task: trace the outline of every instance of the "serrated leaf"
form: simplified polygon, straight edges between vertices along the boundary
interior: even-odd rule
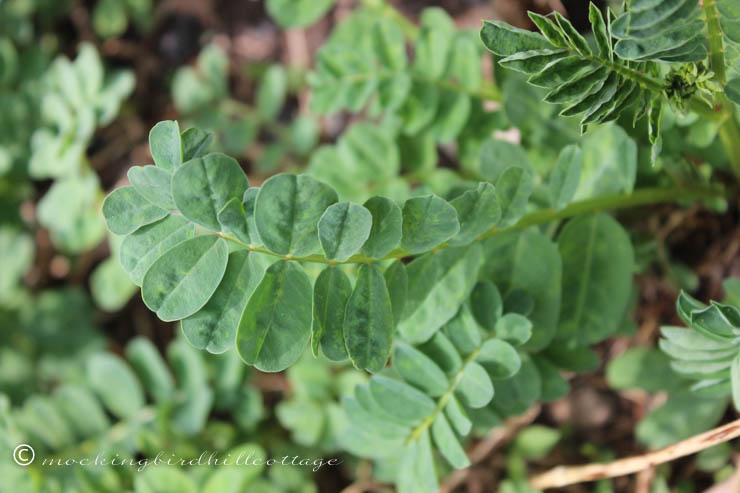
[[[355,366],[359,369],[365,369],[371,372],[378,372],[383,369],[390,354],[394,327],[392,306],[383,275],[378,266],[374,264],[360,264],[357,280],[346,307],[344,322],[344,338],[349,356]]]
[[[120,250],[120,261],[122,266],[128,273],[131,279],[136,285],[141,286],[144,276],[152,264],[170,248],[186,240],[194,237],[194,225],[181,216],[175,215],[169,215],[163,219],[150,225],[145,226],[130,234],[123,240]]]
[[[479,236],[496,226],[501,215],[501,209],[496,196],[496,190],[490,183],[480,183],[476,189],[467,191],[450,202],[457,212],[458,219],[460,223],[460,230],[456,236],[449,240],[449,244],[453,246],[465,245],[474,241]]]
[[[218,287],[206,304],[194,314],[182,320],[181,325],[184,334],[190,344],[199,349],[204,349],[211,353],[221,353],[231,348],[234,343],[237,328],[244,309],[250,296],[263,275],[265,268],[263,257],[258,254],[251,254],[245,250],[238,250],[229,254],[226,270]]]
[[[317,278],[314,285],[313,302],[312,349],[314,356],[318,356],[320,347],[328,359],[335,361],[340,361],[347,358],[347,350],[345,343],[343,329],[346,306],[352,292],[352,286],[346,274],[337,267],[329,267],[324,269]]]
[[[546,49],[553,47],[542,35],[525,30],[516,28],[502,21],[493,20],[491,21],[484,21],[484,25],[480,32],[481,40],[487,49],[500,56],[510,56],[516,53],[524,51]]]
[[[460,226],[455,208],[435,194],[408,199],[405,203],[403,209],[403,233],[401,245],[404,250],[410,254],[417,254],[427,251],[449,239],[459,232]]]
[[[157,221],[168,215],[167,211],[151,203],[135,190],[133,186],[124,186],[115,190],[108,195],[103,203],[103,213],[109,230],[115,234],[122,235],[131,233],[143,226]]]
[[[324,211],[338,200],[335,190],[305,175],[280,174],[269,178],[261,187],[255,203],[255,223],[261,240],[268,249],[276,253],[301,256],[313,253],[319,248],[319,240],[317,232],[317,224]]]
[[[173,198],[178,209],[185,217],[214,231],[220,231],[220,226],[217,217],[222,208],[233,198],[241,199],[249,186],[247,178],[236,160],[223,154],[213,153],[200,158],[195,158],[180,166],[173,176],[172,181]]]
[[[156,166],[149,165],[147,166],[136,166],[131,168],[128,173],[129,180],[137,192],[153,204],[166,210],[172,210],[176,207],[172,196],[171,187],[171,174],[164,169]]]
[[[439,396],[445,393],[450,383],[444,373],[434,361],[420,351],[409,345],[400,342],[395,345],[393,356],[393,367],[401,376],[404,380],[417,388],[434,397]]]
[[[261,371],[274,372],[283,370],[298,360],[310,337],[312,314],[312,290],[309,278],[299,265],[282,259],[270,266],[250,297],[239,324],[236,337],[237,350],[241,358],[248,364],[253,365]]]
[[[142,297],[146,305],[163,321],[173,321],[188,317],[203,307],[215,291],[223,276],[227,265],[228,247],[224,240],[212,235],[206,235],[187,240],[178,244],[166,252],[154,262],[144,276],[142,283]]]
[[[183,156],[180,129],[177,121],[172,121],[171,120],[158,122],[151,130],[149,134],[149,147],[156,166],[171,172],[175,171],[183,162]]]
[[[370,235],[373,219],[369,210],[357,204],[344,202],[334,204],[328,207],[319,220],[318,225],[318,233],[320,242],[326,258],[342,262],[348,259],[361,248]]]

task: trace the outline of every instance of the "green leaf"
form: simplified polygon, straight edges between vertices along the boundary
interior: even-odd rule
[[[402,248],[410,254],[416,254],[425,252],[449,239],[459,232],[460,226],[455,208],[447,202],[434,194],[408,199],[405,203],[403,209],[403,225]]]
[[[492,183],[496,183],[504,171],[511,167],[522,168],[531,171],[532,167],[525,151],[522,146],[503,140],[492,138],[485,141],[480,148],[479,155],[479,171],[482,177]]]
[[[620,126],[611,124],[604,126],[586,135],[582,140],[583,164],[580,178],[574,200],[580,200],[605,195],[625,192],[629,193],[633,190],[636,177],[637,163],[637,147],[635,143]]]
[[[401,318],[405,307],[408,294],[408,275],[404,264],[401,260],[397,260],[386,269],[384,275],[392,307],[394,326],[397,325]]]
[[[631,290],[634,255],[630,239],[622,227],[607,214],[594,214],[575,218],[566,224],[558,238],[558,246],[563,262],[562,291],[571,295],[563,298],[558,334],[561,340],[576,341],[582,344],[591,344],[601,341],[616,331],[627,304]]]
[[[481,346],[479,355],[477,356],[476,360],[486,371],[491,378],[496,379],[502,379],[509,378],[517,373],[521,366],[521,360],[516,350],[508,343],[499,339],[490,339]]]
[[[343,328],[345,313],[345,308],[352,292],[352,288],[349,278],[342,270],[334,266],[329,266],[324,269],[316,279],[314,286],[313,299],[312,349],[314,356],[318,356],[320,347],[328,359],[335,361],[340,361],[347,358],[347,351],[344,338]]]
[[[447,65],[450,51],[455,33],[455,27],[451,18],[443,9],[432,7],[423,10],[421,16],[421,24],[415,44],[415,53],[413,69],[427,78],[436,79],[442,76]]]
[[[475,351],[480,347],[482,339],[481,328],[477,323],[466,303],[462,305],[457,313],[444,327],[445,333],[462,355],[468,355]]]
[[[128,273],[131,279],[136,285],[141,286],[144,276],[152,264],[169,249],[178,244],[194,237],[194,225],[179,215],[168,215],[163,219],[152,224],[145,226],[130,234],[123,240],[120,250],[120,261],[122,266]]]
[[[603,59],[613,59],[612,49],[609,35],[607,31],[607,27],[602,14],[598,7],[591,2],[589,5],[589,19],[592,26],[592,30],[599,52],[599,56]]]
[[[402,232],[402,215],[400,207],[393,201],[385,197],[379,196],[375,196],[364,202],[364,207],[369,210],[372,216],[372,226],[368,237],[362,248],[363,253],[368,257],[380,259],[392,251],[400,243]]]
[[[353,291],[347,303],[344,321],[344,338],[349,356],[355,367],[375,373],[383,369],[390,354],[394,327],[392,305],[383,275],[378,266],[374,264],[360,264],[357,280]]]
[[[686,382],[671,370],[669,357],[657,349],[642,347],[636,347],[629,349],[609,362],[606,369],[606,379],[611,387],[618,390],[639,388],[648,392],[669,391],[675,391]]]
[[[502,21],[493,20],[491,21],[484,21],[484,25],[480,33],[481,39],[486,48],[497,55],[505,57],[524,51],[536,50],[552,48],[552,46],[542,35],[525,30],[516,28]]]
[[[226,270],[218,287],[206,304],[197,312],[182,320],[182,330],[188,341],[198,349],[204,349],[211,353],[221,353],[232,347],[235,339],[236,331],[244,309],[250,296],[261,279],[266,267],[263,255],[250,253],[246,250],[238,250],[229,254]]]
[[[728,81],[728,82],[724,89],[726,95],[734,104],[740,105],[740,77],[736,77]]]
[[[278,174],[268,179],[262,186],[257,196],[254,213],[256,226],[262,241],[267,248],[275,253],[302,256],[314,253],[319,247],[319,240],[317,232],[317,224],[324,211],[331,205],[337,202],[336,191],[306,175]]]
[[[449,382],[445,374],[436,363],[422,352],[409,345],[400,342],[395,345],[393,356],[393,369],[397,371],[405,381],[431,396],[440,396],[446,392]]]
[[[155,166],[150,165],[146,166],[136,166],[129,169],[128,176],[129,180],[138,193],[153,204],[167,210],[174,210],[175,206],[171,190],[171,175],[168,171]]]
[[[561,433],[559,430],[540,425],[531,425],[521,430],[517,435],[513,445],[513,450],[530,460],[540,460],[545,457],[561,438]]]
[[[158,350],[151,341],[141,336],[137,336],[128,343],[125,351],[126,357],[142,381],[146,390],[156,403],[160,403],[168,401],[173,397],[175,390],[175,385],[173,377]]]
[[[472,428],[472,423],[460,401],[452,394],[444,410],[445,415],[459,436],[466,436]]]
[[[495,325],[495,331],[496,337],[515,345],[521,345],[525,343],[531,338],[533,325],[531,321],[525,317],[517,313],[509,313],[498,319]]]
[[[144,276],[142,284],[142,297],[146,305],[163,321],[172,321],[182,319],[196,312],[205,305],[219,285],[227,266],[228,248],[226,241],[213,235],[208,235],[190,239],[180,243],[168,250],[154,262]]]
[[[650,412],[637,426],[636,435],[638,440],[652,449],[658,449],[705,431],[709,429],[719,421],[727,406],[727,400],[723,398],[719,399],[705,399],[699,398],[692,392],[682,392],[671,396],[666,403]]]
[[[398,469],[397,488],[399,492],[433,493],[438,491],[439,487],[431,441],[429,434],[429,430],[425,428],[417,439],[411,442],[405,444]]]
[[[144,396],[141,386],[131,370],[120,358],[108,353],[99,353],[92,356],[87,362],[86,369],[87,378],[91,387],[100,398],[107,409],[117,417],[123,419],[132,419],[145,405]]]
[[[494,388],[490,378],[483,367],[479,364],[471,361],[465,365],[462,376],[455,391],[465,405],[472,408],[481,408],[490,402],[494,394]]]
[[[283,106],[285,101],[287,89],[287,74],[281,65],[272,65],[264,73],[260,81],[256,97],[257,109],[264,118],[271,119],[275,119]]]
[[[198,488],[193,480],[181,470],[177,468],[167,467],[150,467],[141,473],[136,475],[134,481],[134,493],[196,493]]]
[[[194,127],[186,130],[181,135],[182,157],[183,162],[186,162],[192,159],[202,157],[207,153],[213,139],[213,133],[202,130]]]
[[[156,166],[171,172],[175,171],[183,162],[183,153],[179,126],[177,121],[172,121],[171,120],[158,122],[151,130],[149,136],[149,147]]]
[[[313,23],[317,20],[333,6],[335,0],[267,0],[266,5],[267,11],[274,20],[283,28],[302,27],[307,26]]]
[[[501,215],[501,208],[497,200],[495,187],[488,183],[480,183],[476,189],[467,191],[450,202],[456,210],[460,225],[460,231],[448,243],[453,246],[465,245],[474,241],[479,236],[497,225]]]
[[[292,262],[281,260],[271,265],[250,298],[244,311],[237,332],[236,341],[238,354],[248,364],[253,365],[262,371],[271,372],[281,371],[297,361],[310,338],[312,314],[312,292],[310,280],[301,267]]]
[[[542,384],[538,370],[531,358],[526,354],[521,354],[522,365],[519,371],[511,378],[496,381],[496,397],[490,406],[499,414],[503,416],[509,416],[522,413],[529,409],[533,405],[535,401],[541,397],[542,389]]]
[[[248,244],[252,243],[245,210],[243,202],[237,198],[231,198],[218,213],[217,218],[220,224],[225,232],[231,234],[243,243]]]
[[[554,336],[560,314],[562,265],[560,255],[555,244],[539,232],[531,230],[520,232],[509,232],[496,235],[483,242],[486,262],[481,270],[481,277],[492,280],[505,296],[516,290],[523,290],[534,300],[534,309],[528,316],[534,327],[532,337],[524,347],[534,349],[543,349]],[[501,262],[501,259],[511,259],[507,262]]]
[[[524,215],[533,186],[533,180],[532,173],[523,168],[517,167],[509,167],[500,176],[496,184],[496,190],[497,200],[501,210],[501,218],[499,222],[500,227],[505,227],[513,225]]]
[[[462,367],[462,359],[456,348],[443,332],[437,332],[433,337],[426,342],[417,347],[437,364],[438,364],[443,371],[447,373],[453,373],[459,371]]]
[[[411,263],[409,269],[409,296],[406,310],[407,314],[398,326],[400,332],[408,342],[417,343],[426,341],[441,327],[454,316],[471,291],[477,278],[477,274],[482,262],[482,251],[480,244],[476,243],[466,247],[447,248],[433,256],[437,258],[432,262],[438,262],[439,272],[435,279],[423,292],[424,296],[420,301],[413,298],[417,295],[411,291],[418,289],[418,281],[412,283],[412,274]]]
[[[236,160],[223,154],[213,153],[200,158],[193,159],[182,165],[173,176],[172,183],[173,197],[178,209],[185,217],[214,231],[220,231],[220,225],[217,218],[218,214],[228,201],[234,198],[241,200],[249,185],[247,178]]]
[[[433,422],[431,428],[432,437],[437,448],[444,458],[449,462],[451,466],[457,469],[461,469],[470,466],[470,461],[447,420],[444,414],[440,413]]]
[[[109,230],[115,234],[122,235],[132,233],[142,226],[155,222],[167,215],[167,211],[151,203],[131,186],[125,186],[115,190],[108,195],[103,203],[103,211]]]
[[[485,332],[490,333],[495,326],[503,311],[503,303],[500,292],[492,282],[488,281],[479,281],[474,287],[470,295],[470,305],[473,315],[478,323]]]
[[[568,41],[579,53],[585,57],[590,56],[592,53],[587,41],[563,15],[556,11],[554,13],[554,17]]]
[[[376,375],[370,379],[370,389],[372,396],[377,403],[385,412],[404,423],[413,426],[418,425],[427,416],[433,413],[435,408],[434,401],[422,392],[403,382],[383,376]]]
[[[361,248],[369,236],[373,221],[370,211],[359,205],[346,202],[330,205],[322,215],[318,223],[318,233],[320,242],[326,258],[342,262],[348,259]]]
[[[549,184],[550,202],[552,207],[557,210],[564,208],[573,198],[578,187],[583,161],[583,156],[580,148],[576,145],[569,145],[562,149],[559,155],[558,160],[554,168],[550,177]]]

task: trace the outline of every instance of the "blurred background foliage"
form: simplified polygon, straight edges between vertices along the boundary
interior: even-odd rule
[[[334,186],[342,200],[362,201],[378,193],[398,200],[427,193],[453,198],[477,180],[495,181],[509,164],[533,170],[533,204],[550,204],[547,180],[563,147],[578,143],[582,152],[581,180],[573,195],[576,200],[646,187],[728,181],[729,163],[712,122],[665,110],[663,154],[652,166],[644,122],[607,124],[582,136],[577,119],[557,117],[558,107],[541,103],[543,92],[525,83],[521,75],[496,67],[478,40],[479,19],[500,19],[532,29],[525,10],[566,12],[579,30],[588,30],[585,1],[452,0],[395,2],[336,0],[257,1],[191,0],[0,0],[0,442],[0,491],[279,492],[386,491],[396,468],[390,461],[371,463],[343,451],[340,438],[346,418],[339,403],[368,378],[348,365],[306,355],[285,373],[264,374],[243,365],[232,351],[218,356],[195,350],[183,340],[176,325],[159,321],[146,307],[118,261],[120,238],[107,234],[99,207],[106,192],[123,183],[129,166],[151,162],[146,135],[156,121],[173,119],[214,132],[213,148],[236,157],[255,186],[278,171],[304,171]],[[472,468],[460,487],[474,492],[506,477],[499,491],[526,491],[520,482],[532,467],[608,459],[664,445],[715,425],[727,410],[727,399],[697,401],[671,367],[667,356],[655,349],[661,325],[679,324],[673,306],[680,288],[703,298],[740,302],[738,283],[722,280],[740,275],[738,205],[719,199],[688,207],[664,205],[619,214],[634,244],[636,282],[616,337],[600,343],[566,376],[572,393],[545,405],[535,420],[501,448],[505,451]],[[151,468],[141,474],[130,468],[18,468],[10,459],[10,451],[20,441],[33,441],[38,455],[149,457],[161,449],[196,457],[202,450],[249,451],[269,456],[342,457],[343,465],[313,473],[307,468]],[[728,444],[652,471],[652,491],[698,491],[735,476],[736,451]],[[382,18],[382,37],[408,39],[406,51],[378,51],[373,25]],[[637,491],[630,478],[599,482],[596,491]],[[356,76],[377,65],[381,67],[372,80]]]

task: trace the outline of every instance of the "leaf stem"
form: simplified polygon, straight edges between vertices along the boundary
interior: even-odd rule
[[[647,188],[638,190],[628,194],[617,194],[602,196],[575,202],[560,210],[550,209],[542,209],[525,215],[514,225],[504,228],[492,228],[478,237],[475,241],[480,241],[500,233],[522,229],[572,217],[578,215],[609,210],[615,210],[664,202],[688,200],[706,199],[729,196],[727,190],[716,186],[708,187],[685,188],[681,187],[669,188]],[[316,254],[300,257],[275,253],[264,247],[246,243],[227,233],[214,233],[251,251],[270,255],[287,260],[335,265],[340,264],[357,264],[399,259],[410,255],[402,249],[396,249],[381,259],[371,258],[361,254],[354,255],[347,260],[340,262],[326,258],[322,255]],[[433,249],[437,251],[449,247],[446,242]]]
[[[727,83],[724,55],[724,50],[722,34],[718,11],[716,7],[715,0],[703,0],[702,5],[706,19],[708,30],[708,36],[710,55],[710,68],[714,73],[719,83],[723,86]]]

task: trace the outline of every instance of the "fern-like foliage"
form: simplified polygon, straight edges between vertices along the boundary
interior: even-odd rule
[[[530,17],[542,34],[517,29],[500,21],[485,21],[480,37],[488,49],[500,57],[499,63],[503,66],[530,75],[529,84],[549,89],[544,101],[563,105],[561,116],[583,115],[581,120],[582,132],[588,125],[615,120],[625,113],[633,116],[633,122],[648,114],[649,139],[653,146],[653,161],[657,158],[662,146],[660,131],[663,106],[668,98],[682,110],[689,107],[711,114],[709,103],[716,89],[704,83],[713,77],[707,71],[706,29],[699,6],[691,0],[637,0],[626,3],[624,13],[617,17],[610,9],[606,17],[591,3],[589,15],[594,42],[590,43],[557,11],[552,18],[529,12]]]
[[[353,396],[343,398],[343,407],[350,425],[343,435],[343,445],[351,452],[383,462],[399,464],[395,480],[399,492],[433,492],[438,490],[435,451],[453,468],[463,468],[471,465],[463,447],[465,438],[473,428],[486,429],[499,424],[502,417],[521,412],[542,396],[542,381],[549,379],[550,388],[559,387],[561,392],[567,389],[567,382],[541,357],[537,362],[519,349],[532,337],[532,322],[522,315],[514,312],[502,314],[504,305],[500,293],[492,283],[486,281],[477,284],[469,299],[452,319],[427,342],[416,346],[399,341],[394,348],[392,369],[372,377],[368,383],[356,385]]]
[[[698,381],[691,388],[695,392],[709,396],[725,396],[731,394],[736,409],[740,409],[740,309],[732,305],[712,301],[708,306],[682,292],[677,301],[677,313],[691,329],[675,327],[663,327],[660,347],[672,360],[672,367],[679,374],[689,379]]]

